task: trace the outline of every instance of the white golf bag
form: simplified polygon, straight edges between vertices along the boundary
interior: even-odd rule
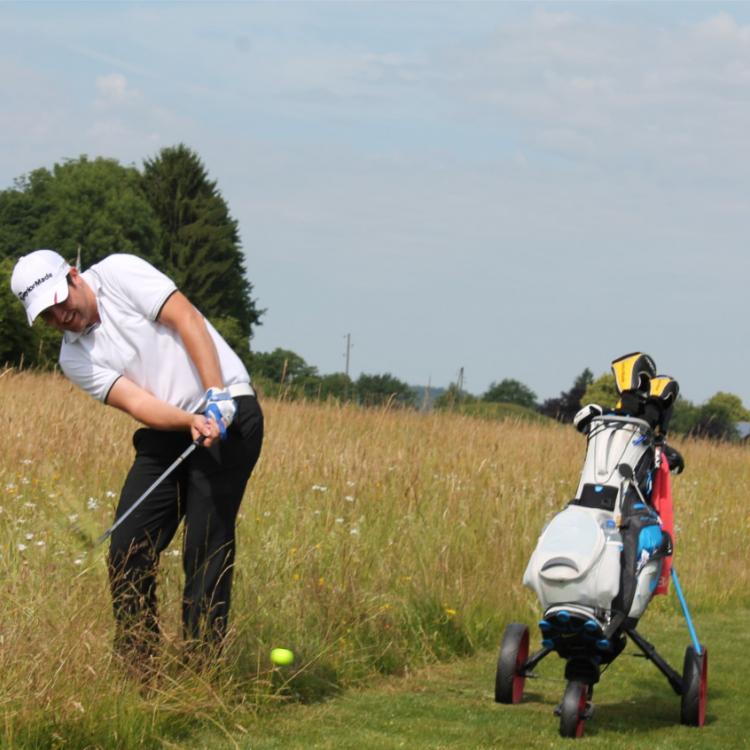
[[[638,418],[613,414],[603,415],[600,408],[587,422],[588,443],[584,466],[575,499],[548,523],[541,535],[524,574],[523,583],[535,591],[543,607],[545,621],[563,612],[562,622],[569,616],[585,623],[592,634],[600,637],[611,620],[614,608],[633,620],[639,619],[652,597],[661,569],[661,561],[669,546],[669,538],[664,539],[658,517],[647,503],[655,454],[652,430],[648,422]]]

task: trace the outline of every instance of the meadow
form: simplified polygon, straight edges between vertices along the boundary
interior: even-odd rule
[[[416,669],[496,647],[508,620],[537,621],[538,602],[519,582],[542,525],[574,495],[586,441],[569,426],[508,420],[494,422],[466,416],[265,399],[266,444],[241,509],[230,639],[223,655],[209,670],[194,671],[180,659],[180,534],[162,558],[159,597],[165,644],[159,677],[146,687],[134,684],[111,658],[113,628],[105,564],[106,546],[91,549],[91,541],[110,525],[119,490],[132,458],[131,435],[136,425],[125,415],[97,404],[58,375],[3,370],[0,374],[0,401],[5,428],[0,435],[0,574],[4,586],[0,615],[0,746],[9,748],[92,747],[191,747],[191,738],[207,731],[232,742],[281,703],[314,703],[384,675],[408,676]],[[674,482],[677,518],[675,562],[695,615],[743,609],[750,605],[749,517],[745,494],[750,478],[750,455],[744,446],[676,440],[688,467]],[[293,669],[276,670],[267,656],[273,646],[291,647],[297,656]],[[674,597],[660,597],[650,606],[657,617],[679,617]]]

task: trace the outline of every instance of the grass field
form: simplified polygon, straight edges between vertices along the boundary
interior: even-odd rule
[[[86,552],[91,541],[110,524],[119,489],[133,455],[129,440],[135,426],[127,416],[94,403],[59,376],[4,371],[0,376],[0,396],[6,428],[0,436],[0,569],[5,595],[0,614],[0,745],[4,747],[196,747],[196,736],[232,743],[287,701],[313,703],[388,675],[410,675],[416,669],[495,648],[507,621],[535,622],[539,614],[533,595],[520,586],[521,574],[543,523],[575,493],[585,442],[572,428],[510,421],[492,422],[456,415],[358,409],[353,407],[264,400],[268,440],[241,511],[230,645],[211,673],[194,673],[180,663],[179,652],[180,547],[178,538],[161,560],[160,599],[165,641],[161,677],[145,693],[125,678],[111,659],[112,624],[103,549]],[[746,448],[687,441],[680,444],[688,470],[674,481],[678,522],[676,564],[696,617],[745,617],[750,606],[747,491],[750,467]],[[293,671],[272,670],[267,653],[276,645],[290,646],[299,655]],[[679,617],[672,597],[656,601],[648,614],[669,625]]]

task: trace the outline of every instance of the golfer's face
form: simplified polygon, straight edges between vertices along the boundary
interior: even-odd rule
[[[88,308],[82,285],[74,279],[68,282],[68,296],[64,301],[46,308],[40,315],[46,323],[61,331],[82,332],[93,322],[91,312]]]

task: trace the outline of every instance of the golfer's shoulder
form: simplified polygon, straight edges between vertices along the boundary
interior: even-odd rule
[[[142,258],[131,254],[116,253],[108,256],[92,266],[89,270],[101,278],[122,278],[122,275],[139,275],[158,272],[150,263]]]

